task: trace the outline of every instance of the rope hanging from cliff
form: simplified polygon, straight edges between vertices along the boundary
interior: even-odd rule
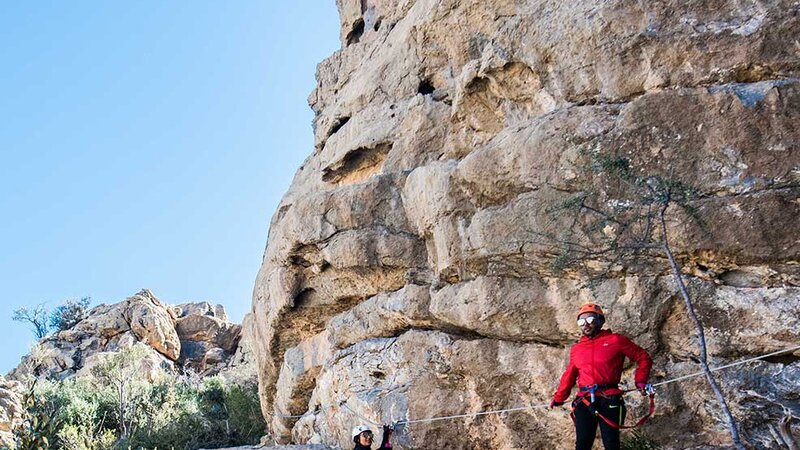
[[[504,409],[481,411],[445,416],[441,416],[419,419],[411,419],[394,422],[394,425],[406,425],[438,421],[505,413],[547,408],[550,404],[548,403],[534,405],[522,406]],[[779,355],[800,350],[800,344],[793,347],[750,358],[709,369],[714,372]],[[701,371],[651,384],[656,387],[665,385],[704,375],[704,372]],[[381,426],[382,424],[367,418],[350,408],[346,402],[341,402],[339,405],[361,420],[372,425]],[[276,416],[284,418],[299,418],[304,416],[304,414],[291,416],[274,413]],[[626,393],[637,391],[637,389],[630,389],[623,391]]]

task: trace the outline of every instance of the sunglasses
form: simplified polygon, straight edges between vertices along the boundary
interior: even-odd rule
[[[369,431],[366,431],[361,433],[362,436],[367,439],[372,439],[373,437],[373,433]]]
[[[596,319],[596,317],[592,316],[588,316],[590,317],[583,318],[579,318],[577,321],[578,326],[583,326],[588,323],[588,324],[592,324]]]

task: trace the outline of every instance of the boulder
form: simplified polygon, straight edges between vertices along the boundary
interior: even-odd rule
[[[180,341],[175,329],[175,318],[171,311],[148,291],[144,291],[127,300],[125,312],[131,331],[141,340],[171,360],[176,360],[180,353]]]
[[[204,315],[214,317],[226,322],[228,321],[228,317],[223,305],[218,304],[214,305],[208,302],[196,302],[192,303],[188,303],[173,305],[172,309],[176,317],[180,318],[192,315]]]
[[[241,325],[230,323],[209,315],[200,315],[192,314],[178,319],[176,323],[175,329],[181,341],[205,342],[222,349],[229,353],[235,352],[241,335]]]

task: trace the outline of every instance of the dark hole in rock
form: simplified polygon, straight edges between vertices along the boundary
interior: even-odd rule
[[[380,371],[375,371],[371,373],[371,376],[374,378],[381,379],[381,380],[385,378],[385,373]]]
[[[350,119],[350,117],[349,116],[345,117],[337,118],[333,124],[328,134],[328,136],[330,136],[334,134],[340,130]]]
[[[764,283],[759,274],[746,271],[747,270],[739,270],[735,269],[724,272],[719,275],[719,279],[723,285],[742,288],[754,288],[763,286]]]
[[[730,286],[744,288],[752,288],[764,286],[764,280],[761,279],[761,275],[745,270],[734,269],[723,272],[719,275],[719,280],[726,286]]]
[[[314,245],[299,245],[290,252],[288,260],[291,264],[300,266],[306,268],[313,266],[318,263],[323,262],[318,247]]]
[[[379,30],[382,23],[382,21],[379,17],[373,26],[374,31],[378,31]]]
[[[296,295],[294,299],[294,308],[301,308],[310,304],[314,299],[316,295],[316,291],[312,288],[306,288]]]
[[[427,79],[421,81],[418,87],[418,93],[422,94],[423,95],[427,95],[432,94],[435,90],[435,88],[431,82]]]
[[[352,30],[347,34],[346,41],[347,45],[352,45],[350,44],[358,43],[360,39],[364,32],[365,24],[363,19],[358,19],[353,25]]]
[[[800,357],[794,355],[790,353],[785,354],[772,356],[764,358],[764,361],[775,364],[778,363],[786,365],[791,364],[799,360],[800,360]]]

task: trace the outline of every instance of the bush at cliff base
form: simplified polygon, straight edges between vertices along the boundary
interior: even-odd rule
[[[39,414],[43,408],[58,424],[48,437],[50,448],[70,450],[163,449],[187,450],[239,446],[257,443],[264,431],[265,424],[261,415],[256,385],[235,385],[218,376],[203,379],[196,375],[165,373],[153,381],[147,381],[127,370],[136,366],[136,352],[122,352],[119,359],[94,371],[92,376],[62,381],[39,381],[35,388]]]

